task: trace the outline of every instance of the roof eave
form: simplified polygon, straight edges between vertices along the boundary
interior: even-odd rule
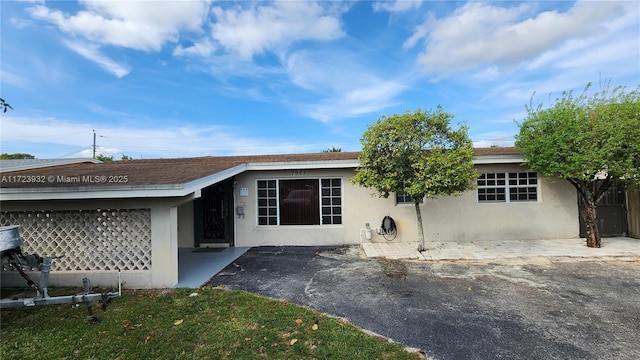
[[[6,201],[45,200],[70,200],[93,199],[143,198],[178,197],[190,194],[180,185],[147,185],[143,186],[92,187],[66,188],[4,188],[0,189],[0,201]]]
[[[264,162],[248,163],[246,170],[258,171],[271,170],[285,170],[308,169],[327,169],[350,168],[354,168],[358,167],[359,163],[358,159],[349,159],[347,160],[315,161],[304,161],[282,162]]]
[[[514,154],[512,155],[495,155],[479,156],[474,159],[474,165],[497,164],[520,164],[526,162],[523,156],[519,154]]]
[[[135,185],[72,187],[24,188],[0,188],[0,201],[50,200],[110,199],[135,198],[155,198],[178,197],[186,196],[214,184],[225,180],[249,170],[255,171],[276,170],[319,169],[334,169],[357,168],[360,163],[356,158],[346,160],[320,161],[278,162],[261,162],[241,164],[225,170],[182,184]],[[524,163],[523,155],[491,155],[489,156],[479,156],[474,159],[474,165],[493,164],[519,164]]]
[[[97,199],[140,198],[151,198],[180,197],[188,195],[211,185],[227,179],[245,171],[247,164],[242,164],[205,177],[182,184],[131,185],[107,186],[67,187],[25,188],[0,188],[0,200],[5,201],[44,200],[64,200]]]

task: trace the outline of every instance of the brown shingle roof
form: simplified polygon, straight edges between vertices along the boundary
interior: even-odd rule
[[[360,152],[325,152],[319,153],[275,155],[233,156],[214,156],[187,158],[131,160],[126,160],[102,163],[84,163],[65,165],[36,169],[0,172],[2,179],[0,187],[5,188],[33,188],[99,186],[110,186],[125,185],[129,186],[162,185],[178,185],[188,183],[215,174],[242,164],[269,163],[289,163],[312,162],[326,163],[336,161],[356,161]],[[519,155],[518,149],[509,147],[475,148],[476,156]],[[127,182],[119,183],[108,180],[125,177]],[[107,181],[83,181],[87,179],[99,180],[99,177],[107,177]],[[81,182],[73,182],[74,178],[83,178]],[[66,183],[65,179],[71,180]]]
[[[517,147],[491,147],[487,148],[475,148],[474,151],[476,157],[481,156],[489,156],[512,155],[521,155],[521,153]]]

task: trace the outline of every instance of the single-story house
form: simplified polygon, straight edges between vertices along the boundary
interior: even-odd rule
[[[188,158],[131,160],[97,163],[90,161],[41,165],[33,168],[4,169],[0,170],[0,226],[19,225],[26,252],[48,255],[66,255],[54,262],[55,281],[74,286],[89,271],[95,284],[110,282],[119,270],[127,287],[172,287],[178,282],[178,252],[180,248],[291,245],[313,246],[360,243],[364,241],[386,241],[377,231],[385,215],[391,215],[397,226],[396,242],[417,242],[417,230],[415,210],[410,200],[400,194],[380,199],[373,189],[361,188],[349,182],[358,165],[358,152],[327,152],[308,154],[206,157]],[[458,196],[424,199],[422,211],[426,241],[491,241],[497,239],[559,239],[580,237],[577,193],[567,181],[548,179],[527,168],[522,155],[514,147],[476,148],[475,166],[481,175],[477,182],[477,189]],[[3,282],[10,283],[19,277],[14,272],[3,272]],[[367,226],[372,229],[371,238],[367,238]]]

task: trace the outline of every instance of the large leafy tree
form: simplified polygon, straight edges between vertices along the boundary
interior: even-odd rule
[[[392,193],[409,195],[413,198],[417,219],[419,244],[418,251],[424,251],[424,234],[420,204],[424,197],[432,198],[449,195],[457,195],[474,188],[478,174],[473,165],[473,145],[467,134],[468,127],[462,125],[457,129],[452,129],[449,121],[455,117],[439,107],[434,111],[417,111],[389,117],[384,116],[366,130],[361,139],[363,147],[359,157],[359,167],[351,181],[357,185],[376,189],[379,196],[386,198]]]
[[[579,97],[574,97],[572,92],[565,92],[547,109],[540,104],[534,107],[532,98],[530,104],[526,108],[528,116],[520,126],[520,130],[516,138],[516,144],[523,153],[529,166],[547,176],[568,180],[576,189],[584,205],[581,215],[586,225],[586,239],[588,247],[600,247],[601,239],[598,227],[596,207],[598,203],[615,182],[640,184],[640,87],[628,93],[624,87],[610,88],[609,83],[605,83],[598,92],[589,94],[590,83]]]

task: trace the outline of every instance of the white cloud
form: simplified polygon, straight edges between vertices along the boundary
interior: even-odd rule
[[[495,146],[503,147],[506,146],[514,146],[515,140],[515,133],[510,133],[499,131],[490,132],[470,135],[473,141],[474,147],[479,148],[485,148]]]
[[[403,12],[416,9],[422,5],[423,1],[419,0],[416,1],[412,0],[394,0],[390,1],[381,1],[373,3],[373,9],[378,12],[383,11],[394,13]]]
[[[334,8],[324,8],[318,2],[279,1],[268,5],[260,5],[245,9],[241,8],[225,9],[215,6],[212,11],[217,21],[212,25],[212,37],[223,47],[229,51],[237,54],[244,59],[251,59],[254,55],[261,54],[267,51],[279,52],[284,48],[298,41],[307,40],[317,40],[324,41],[339,38],[344,35],[339,18],[333,14]]]
[[[314,104],[305,104],[298,109],[306,115],[314,119],[324,122],[329,122],[336,119],[361,115],[378,111],[394,104],[394,99],[408,87],[402,80],[382,78],[379,74],[370,69],[366,68],[359,57],[347,51],[342,51],[335,49],[331,58],[323,57],[320,53],[311,51],[298,51],[287,58],[287,72],[290,80],[299,87],[320,95],[320,100]]]
[[[143,51],[159,51],[166,42],[177,42],[182,31],[200,32],[203,23],[207,16],[210,1],[117,1],[83,0],[78,3],[84,8],[73,15],[62,11],[50,8],[43,4],[27,8],[32,17],[53,23],[70,38],[62,41],[70,49],[118,77],[123,77],[131,71],[130,67],[119,64],[105,55],[101,50],[105,46],[120,47]],[[175,50],[179,53],[202,54],[207,50],[201,46],[187,49],[179,48]]]
[[[428,18],[427,22],[417,27],[413,35],[405,43],[406,48],[414,47],[422,39],[425,44],[425,50],[417,60],[426,73],[446,75],[489,65],[504,68],[514,67],[551,51],[559,49],[570,41],[594,38],[607,31],[607,25],[625,15],[628,3],[611,1],[607,2],[594,2],[578,1],[567,12],[547,11],[531,16],[532,6],[526,3],[512,7],[501,7],[479,2],[469,2],[456,10],[450,16],[440,19]]]
[[[286,67],[287,73],[290,79],[295,85],[308,90],[319,93],[325,93],[338,90],[343,91],[369,80],[372,76],[364,69],[362,64],[358,60],[357,56],[346,51],[335,49],[329,58],[321,51],[306,50],[293,53],[286,59]]]
[[[420,41],[428,37],[429,33],[433,30],[437,21],[435,14],[430,12],[426,16],[425,21],[417,26],[416,27],[412,36],[403,42],[403,49],[409,49],[415,47],[418,43]]]
[[[4,70],[0,70],[0,79],[2,79],[2,83],[6,85],[11,85],[20,88],[28,88],[29,84],[28,80],[21,76],[17,74]]]
[[[82,44],[77,42],[63,41],[63,44],[73,51],[87,59],[97,64],[105,70],[120,78],[126,76],[132,69],[128,66],[120,64],[101,53],[97,45],[87,44]]]
[[[189,156],[293,153],[314,151],[331,146],[331,144],[298,144],[275,138],[264,139],[244,136],[240,127],[188,125],[153,128],[132,125],[124,126],[98,125],[72,122],[49,117],[23,117],[7,116],[2,118],[2,128],[1,139],[3,146],[7,144],[19,152],[27,152],[39,158],[92,156],[92,147],[93,129],[99,135],[97,145],[103,154],[109,156],[115,155],[116,160],[121,153],[134,157],[185,157]],[[61,149],[57,152],[52,152],[52,148]],[[69,149],[78,149],[70,154]],[[37,151],[44,146],[47,150]],[[22,149],[28,147],[28,151]]]
[[[197,42],[190,46],[184,47],[181,45],[179,45],[174,49],[173,54],[175,56],[188,56],[205,57],[209,56],[215,52],[216,46],[208,39],[204,39],[204,40]]]
[[[306,113],[309,117],[313,118],[322,122],[329,122],[336,119],[355,117],[360,115],[374,113],[395,104],[394,98],[407,88],[406,86],[400,83],[392,81],[380,81],[365,85],[355,86],[351,89],[345,92],[336,94],[326,98],[318,103],[311,105],[305,107]]]
[[[85,0],[79,2],[85,9],[73,14],[69,14],[40,5],[30,8],[30,12],[33,17],[51,22],[58,26],[62,31],[73,36],[82,37],[97,44],[115,46],[146,51],[159,51],[164,43],[177,41],[179,33],[184,30],[191,31],[199,31],[207,13],[209,1],[115,1]]]
[[[614,19],[603,26],[607,29],[589,38],[571,39],[562,46],[548,51],[529,62],[525,63],[524,69],[530,71],[554,68],[564,72],[571,71],[572,73],[589,74],[587,79],[592,79],[597,72],[607,72],[606,77],[613,77],[636,74],[640,69],[638,61],[640,54],[640,43],[638,39],[640,24],[640,3],[625,3],[628,9],[625,15]]]
[[[11,17],[9,20],[10,24],[12,24],[15,28],[19,29],[23,29],[29,27],[33,25],[33,24],[32,20],[26,19]]]

